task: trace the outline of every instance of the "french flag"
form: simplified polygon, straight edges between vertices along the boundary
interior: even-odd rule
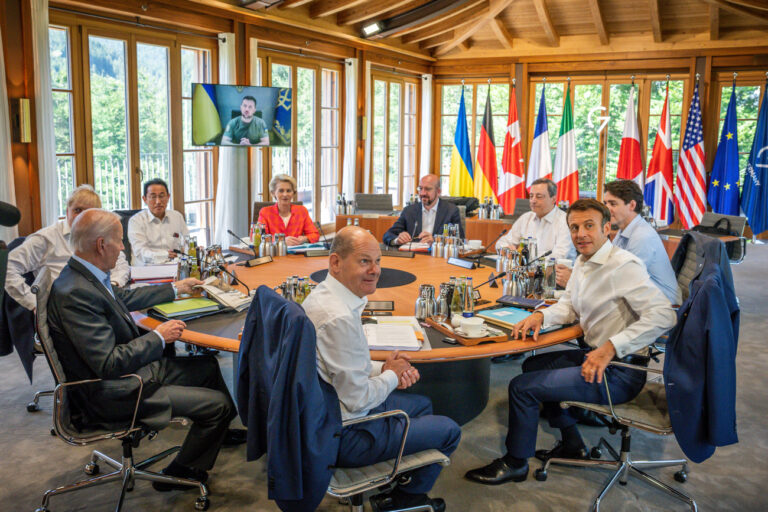
[[[542,90],[540,104],[536,121],[534,136],[529,161],[526,184],[526,189],[530,192],[531,185],[536,179],[543,178],[552,179],[552,171],[551,152],[548,133],[547,122],[547,115],[545,101],[545,91],[543,86]]]
[[[648,168],[644,193],[644,202],[650,206],[654,218],[663,223],[670,224],[674,218],[674,211],[672,190],[673,176],[673,159],[671,139],[671,123],[669,115],[669,93],[667,85],[666,95],[659,126],[655,140],[651,159]]]

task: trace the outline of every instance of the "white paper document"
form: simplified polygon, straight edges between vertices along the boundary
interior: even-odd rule
[[[175,263],[160,264],[141,266],[131,266],[130,271],[132,280],[137,281],[163,279],[176,279],[178,268],[178,264],[174,262]]]
[[[369,348],[379,350],[393,350],[416,351],[421,350],[421,343],[417,338],[413,327],[409,324],[388,324],[366,324],[363,326],[368,342]]]

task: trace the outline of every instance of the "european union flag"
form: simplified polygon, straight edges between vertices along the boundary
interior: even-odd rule
[[[760,109],[756,131],[746,169],[744,184],[741,197],[741,207],[748,219],[752,232],[756,235],[768,229],[768,192],[766,188],[768,184],[768,104],[764,94]],[[768,90],[768,80],[765,88]]]
[[[734,83],[711,174],[707,200],[716,214],[738,215],[739,205],[739,189],[738,185],[739,175],[739,155],[736,122],[736,106],[735,87]]]

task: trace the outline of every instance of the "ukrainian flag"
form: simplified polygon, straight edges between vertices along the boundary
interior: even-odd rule
[[[192,145],[204,145],[222,133],[222,127],[219,115],[217,110],[216,97],[214,85],[210,84],[194,84],[192,95]]]
[[[472,197],[474,194],[474,188],[472,162],[469,143],[464,100],[464,91],[462,86],[462,90],[458,114],[457,123],[452,151],[449,181],[449,192],[450,196],[461,196]]]
[[[288,88],[281,88],[278,93],[275,110],[275,114],[272,131],[276,138],[273,144],[283,146],[290,146],[291,142],[291,93],[292,89]]]

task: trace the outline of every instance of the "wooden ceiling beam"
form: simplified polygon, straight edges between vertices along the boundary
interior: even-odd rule
[[[763,24],[768,23],[768,13],[763,12],[755,9],[736,5],[736,2],[731,2],[724,0],[701,0],[711,5],[715,5],[721,9],[739,15],[747,17],[760,22]]]
[[[662,42],[662,35],[661,22],[659,0],[649,0],[650,15],[651,21],[651,26],[653,34],[653,38],[654,42]]]
[[[468,16],[472,15],[466,12],[478,7],[483,8],[481,7],[487,3],[487,0],[473,0],[463,4],[450,12],[426,21],[422,23],[409,27],[404,27],[392,35],[395,37],[399,37],[431,27],[444,21],[449,17],[464,14],[464,16]]]
[[[709,7],[709,26],[710,40],[719,40],[719,9],[717,6],[711,5]]]
[[[471,46],[470,40],[465,40],[458,45],[458,48],[462,50],[463,51],[468,51]]]
[[[729,0],[729,3],[739,5],[745,7],[752,8],[765,11],[768,11],[768,4],[763,0]]]
[[[589,5],[595,27],[601,44],[607,46],[609,42],[609,38],[604,19],[602,15],[598,0],[589,0]]]
[[[454,31],[454,40],[439,47],[435,51],[436,56],[444,54],[455,48],[475,34],[491,20],[497,16],[515,0],[491,0],[487,14],[481,17],[475,19],[465,27],[459,30]]]
[[[445,18],[439,23],[432,26],[426,29],[402,36],[402,42],[407,44],[417,42],[431,38],[446,32],[452,31],[459,26],[470,22],[480,16],[486,15],[489,11],[488,3],[484,2],[467,11],[455,14]]]
[[[368,0],[359,6],[344,10],[337,14],[337,25],[349,25],[366,21],[371,20],[385,13],[401,7],[408,4],[411,0]]]
[[[419,42],[419,47],[422,49],[426,49],[438,46],[445,43],[450,42],[454,37],[453,31],[449,31],[444,33],[437,36],[432,37]]]
[[[534,5],[541,24],[549,45],[555,47],[559,46],[559,35],[552,22],[545,0],[534,0]]]
[[[367,0],[320,0],[313,3],[310,7],[309,13],[311,18],[315,18],[327,16],[338,13],[343,10],[348,9],[362,4]]]
[[[501,17],[497,17],[491,20],[490,20],[489,24],[496,37],[505,49],[512,49],[513,43],[513,38],[512,36],[505,26]]]
[[[309,3],[314,0],[286,0],[277,6],[281,9],[288,8],[293,8],[301,6]]]

